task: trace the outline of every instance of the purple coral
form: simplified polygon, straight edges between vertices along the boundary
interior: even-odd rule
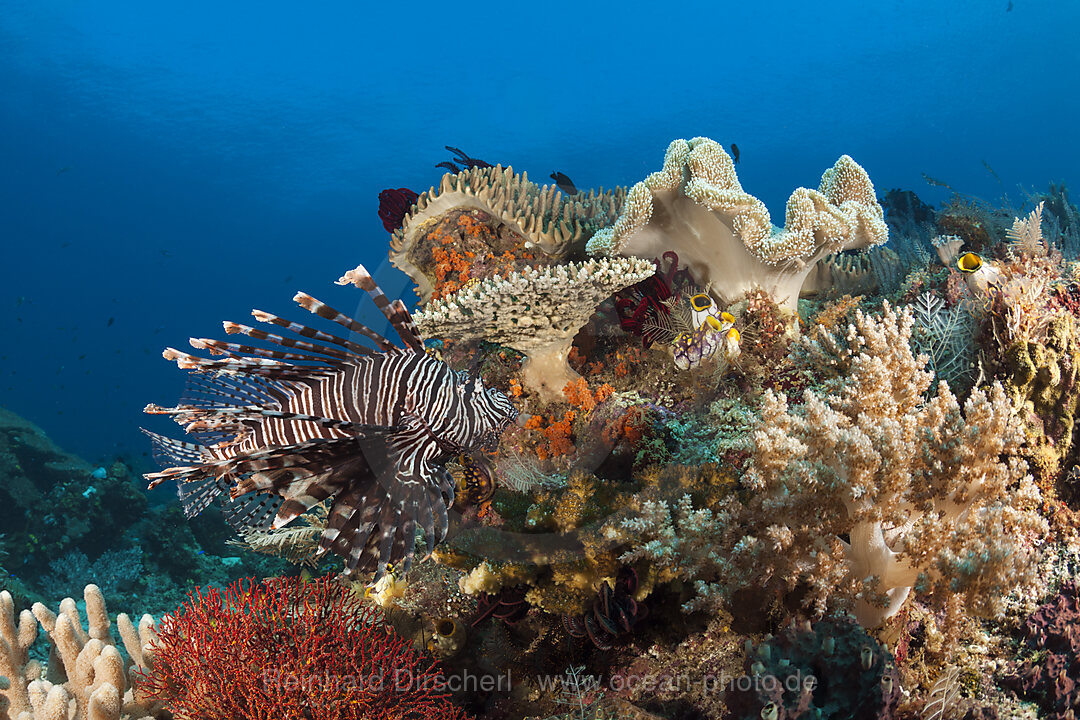
[[[1025,699],[1035,702],[1053,720],[1071,719],[1080,707],[1080,588],[1076,581],[1070,581],[1063,586],[1057,596],[1039,608],[1024,624],[1022,633],[1026,646],[1037,655],[1021,664],[1016,673],[1005,678],[1002,684]]]

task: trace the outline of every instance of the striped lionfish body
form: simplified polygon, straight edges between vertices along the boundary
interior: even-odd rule
[[[302,292],[293,299],[306,309],[370,341],[370,346],[260,311],[252,311],[257,321],[286,329],[287,335],[229,322],[223,323],[227,333],[246,335],[275,348],[193,338],[190,344],[222,359],[205,359],[169,348],[163,356],[193,372],[187,396],[175,407],[146,406],[147,413],[169,415],[199,442],[181,442],[148,432],[166,469],[146,475],[151,487],[174,478],[187,515],[195,516],[221,494],[229,493],[223,509],[227,519],[236,529],[281,527],[320,502],[330,501],[327,525],[320,542],[320,553],[333,552],[345,558],[345,573],[375,570],[380,578],[389,564],[406,573],[414,557],[416,528],[424,530],[428,553],[445,537],[455,484],[444,464],[455,456],[494,446],[519,413],[504,394],[428,355],[418,332],[401,300],[391,304],[362,265],[337,281],[364,288],[390,322],[406,347],[398,347],[375,332]]]

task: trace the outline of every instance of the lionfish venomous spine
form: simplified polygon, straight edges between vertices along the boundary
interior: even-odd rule
[[[364,289],[401,338],[403,348],[303,292],[293,298],[301,307],[371,342],[370,346],[257,310],[252,313],[258,322],[287,329],[289,336],[227,321],[224,331],[277,345],[280,349],[192,337],[190,344],[222,359],[206,359],[169,348],[162,355],[192,373],[187,394],[176,407],[146,406],[146,413],[169,415],[198,442],[177,441],[146,431],[165,470],[145,475],[151,487],[174,478],[188,518],[197,514],[227,490],[224,514],[235,529],[281,527],[320,502],[331,501],[327,522],[318,553],[333,552],[345,558],[345,573],[375,570],[377,580],[391,563],[397,572],[407,572],[414,556],[417,527],[424,530],[428,554],[446,536],[455,483],[444,465],[450,458],[492,446],[519,414],[505,394],[429,355],[407,309],[400,300],[391,303],[362,265],[337,281]]]

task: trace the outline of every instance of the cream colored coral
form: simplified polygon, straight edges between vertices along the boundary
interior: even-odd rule
[[[528,180],[527,173],[515,174],[512,168],[469,168],[457,174],[446,173],[437,188],[433,187],[420,195],[398,230],[391,237],[390,262],[415,280],[417,293],[424,303],[431,298],[433,291],[431,281],[414,263],[411,253],[417,243],[439,218],[452,210],[475,209],[497,218],[512,231],[525,239],[527,248],[557,260],[564,258],[569,247],[586,239],[598,228],[608,224],[615,218],[626,196],[625,189],[591,191],[567,197],[554,185],[539,185]]]
[[[615,224],[596,233],[586,246],[589,253],[598,256],[620,255],[653,258],[673,249],[697,280],[729,303],[755,287],[762,287],[778,304],[794,310],[805,278],[819,259],[842,250],[879,245],[887,240],[887,227],[872,184],[864,170],[845,154],[823,175],[817,191],[799,187],[788,200],[784,230],[774,228],[763,202],[743,190],[730,157],[720,144],[706,138],[673,141],[666,152],[663,169],[633,187]]]
[[[56,614],[40,603],[35,604],[32,611],[22,611],[16,628],[11,594],[6,591],[0,593],[0,673],[9,679],[9,687],[2,691],[8,702],[12,720],[148,720],[166,715],[159,706],[133,690],[135,671],[147,669],[151,663],[156,637],[153,619],[147,614],[136,629],[126,615],[117,616],[117,626],[132,662],[127,667],[115,645],[101,589],[89,584],[84,591],[88,627],[83,627],[75,601],[69,597],[62,602]],[[47,671],[43,678],[41,667],[28,659],[28,650],[36,637],[39,623],[53,641]]]
[[[899,314],[886,305],[880,319],[859,312],[843,337],[821,331],[820,337],[803,341],[810,356],[831,376],[826,394],[807,391],[798,410],[789,408],[786,396],[767,391],[751,437],[751,464],[744,478],[745,500],[730,496],[713,508],[694,509],[687,496],[673,506],[663,502],[646,503],[618,526],[606,526],[610,539],[631,548],[620,558],[625,562],[643,559],[694,584],[697,596],[685,609],[704,607],[742,586],[799,588],[816,613],[835,608],[852,609],[863,626],[874,627],[899,610],[912,591],[939,602],[958,594],[973,615],[997,615],[1004,597],[1032,581],[1032,549],[1048,531],[1038,512],[1039,491],[1014,453],[1022,439],[1013,409],[999,384],[987,392],[975,389],[963,408],[944,382],[931,400],[924,397],[933,375],[925,370],[926,357],[914,357],[909,344],[913,318],[909,309]]]
[[[914,357],[909,344],[913,318],[909,308],[899,315],[886,304],[880,320],[859,312],[844,341],[823,332],[821,341],[805,343],[838,371],[836,392],[825,397],[806,391],[801,412],[789,411],[785,397],[767,392],[754,438],[754,449],[746,484],[755,495],[748,507],[756,522],[742,548],[744,562],[791,585],[806,581],[820,610],[830,601],[829,594],[836,591],[836,561],[842,557],[857,618],[871,628],[898,611],[916,584],[929,595],[963,594],[969,610],[982,616],[998,613],[1002,596],[1030,580],[1029,545],[1047,533],[1046,523],[1035,511],[1040,494],[1021,462],[1012,455],[1022,438],[1016,417],[1000,385],[995,384],[989,393],[976,389],[962,408],[944,381],[929,401],[923,400],[933,375],[925,369],[926,356]]]
[[[482,339],[512,347],[528,356],[522,375],[524,383],[549,401],[562,399],[562,391],[567,383],[575,381],[580,377],[566,364],[573,338],[587,322],[599,304],[615,292],[652,276],[655,272],[655,265],[649,260],[630,258],[605,258],[536,269],[527,268],[503,278],[496,277],[471,285],[443,299],[433,301],[413,317],[424,336],[457,340]]]

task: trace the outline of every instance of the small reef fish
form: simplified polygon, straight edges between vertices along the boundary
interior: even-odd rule
[[[736,143],[732,143],[730,146],[733,161],[734,165],[739,163],[740,155],[740,151]]]
[[[565,174],[558,171],[551,172],[550,178],[554,180],[558,188],[563,192],[570,195],[578,194],[578,190],[570,178]]]
[[[486,460],[469,455],[463,455],[458,458],[458,462],[462,469],[461,475],[457,483],[458,496],[463,506],[474,505],[481,505],[491,500],[494,494],[495,488],[494,476],[490,465]]]
[[[990,287],[1000,283],[1002,278],[1000,270],[992,264],[985,262],[977,253],[968,252],[957,259],[957,267],[963,273],[969,287],[976,295],[985,296],[989,293]]]
[[[488,168],[493,166],[485,161],[471,157],[463,151],[457,148],[450,146],[443,147],[455,155],[454,161],[468,168]]]
[[[730,313],[720,310],[708,294],[700,293],[691,297],[690,301],[694,330],[681,332],[675,338],[672,344],[673,359],[676,366],[684,370],[695,368],[714,355],[717,349],[723,346],[725,357],[730,361],[739,355],[739,331],[734,328],[735,318]]]

